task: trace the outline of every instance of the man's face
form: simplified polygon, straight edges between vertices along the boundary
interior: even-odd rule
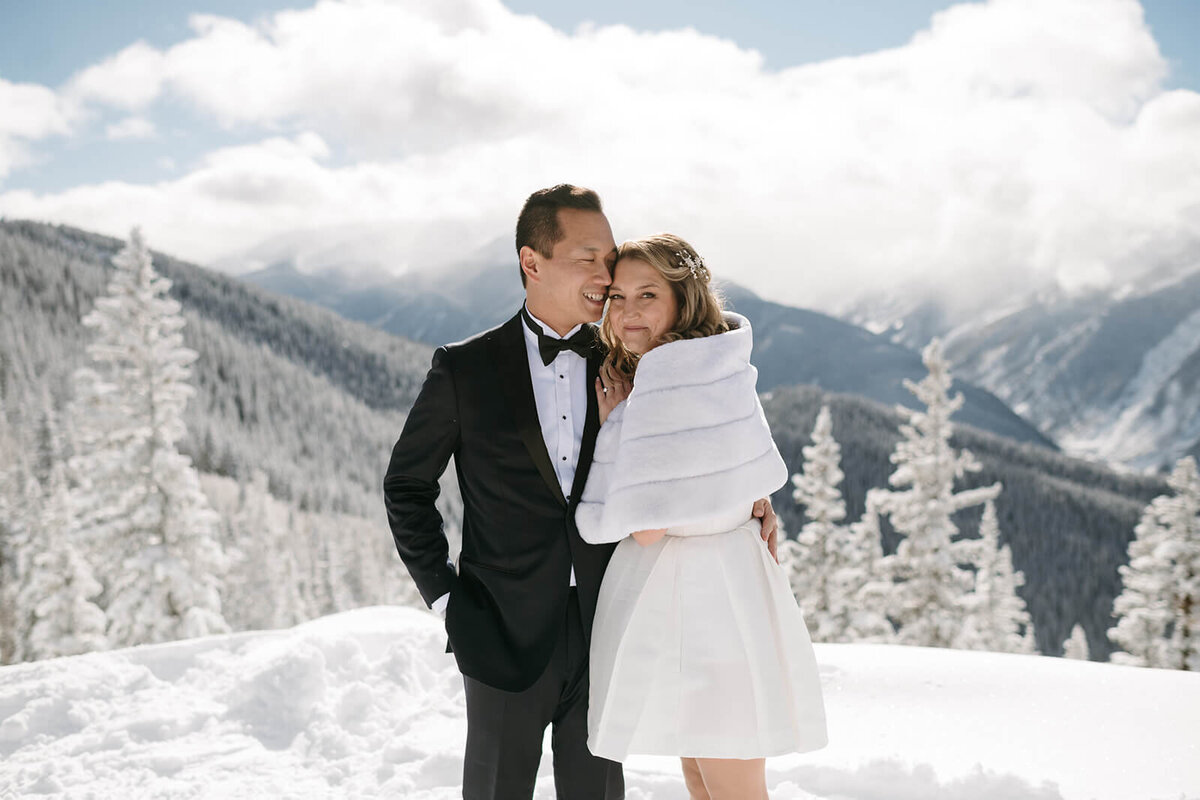
[[[527,298],[531,312],[563,335],[572,328],[584,322],[596,322],[601,318],[610,281],[610,269],[616,258],[616,246],[607,218],[600,212],[572,209],[558,209],[558,224],[564,235],[554,246],[551,258],[546,258],[527,247],[521,251],[522,266],[527,277]]]

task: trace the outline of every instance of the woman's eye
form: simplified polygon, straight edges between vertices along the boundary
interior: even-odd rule
[[[610,301],[623,299],[623,295],[612,293],[608,295]]]
[[[645,298],[648,298],[653,299],[656,295],[652,292],[646,292],[641,295]]]

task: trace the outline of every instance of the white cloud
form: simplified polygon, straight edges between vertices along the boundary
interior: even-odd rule
[[[120,234],[139,221],[157,247],[207,261],[265,242],[255,253],[289,253],[311,265],[347,260],[399,269],[452,263],[472,247],[510,230],[522,199],[532,189],[567,179],[600,189],[619,238],[670,228],[694,241],[718,272],[787,301],[824,308],[839,306],[865,287],[887,292],[929,286],[945,294],[992,298],[1047,281],[1073,286],[1127,279],[1151,267],[1200,255],[1200,94],[1160,89],[1166,66],[1134,0],[993,0],[948,8],[902,48],[779,71],[766,71],[758,54],[692,31],[643,34],[623,26],[590,27],[564,35],[534,17],[514,15],[494,0],[324,1],[309,10],[283,12],[256,27],[207,15],[193,18],[194,37],[158,54],[139,44],[101,66],[115,77],[137,60],[155,69],[121,92],[105,90],[97,67],[71,83],[92,99],[132,108],[158,97],[182,98],[225,126],[262,132],[263,142],[220,150],[177,180],[142,187],[115,183],[46,195],[0,194],[0,213],[59,219]]]
[[[65,88],[65,94],[83,102],[99,103],[127,110],[135,110],[145,107],[159,96],[163,82],[164,54],[146,43],[139,41],[125,48],[115,55],[76,74]]]
[[[326,201],[334,181],[313,159],[311,136],[301,136],[299,142],[278,138],[251,145],[227,148],[208,155],[199,166],[178,180],[144,185],[117,182],[80,186],[46,197],[23,191],[8,191],[0,205],[8,216],[69,220],[101,232],[123,236],[135,225],[142,225],[154,247],[205,260],[229,248],[237,249],[253,245],[274,230],[300,228],[310,223],[317,206]]]
[[[111,140],[140,139],[147,139],[155,137],[157,132],[155,124],[144,117],[132,116],[115,123],[109,124],[106,128],[106,137]]]
[[[0,117],[0,134],[32,140],[55,134],[63,134],[69,132],[70,116],[67,109],[54,92],[40,85],[11,83],[0,77],[0,107],[4,112]]]
[[[31,156],[27,144],[51,136],[69,134],[75,113],[70,105],[49,89],[40,85],[23,83],[12,83],[0,78],[0,179],[16,167],[29,163]]]

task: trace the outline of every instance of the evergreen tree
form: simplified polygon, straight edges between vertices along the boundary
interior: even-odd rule
[[[317,513],[303,511],[302,509],[292,511],[289,527],[300,540],[305,543],[309,557],[304,577],[305,593],[310,597],[315,615],[320,616],[343,610],[337,603],[329,578],[333,573],[329,551],[329,538],[326,531],[317,523]]]
[[[1114,602],[1113,614],[1119,621],[1108,633],[1110,639],[1126,652],[1113,654],[1113,661],[1155,667],[1200,671],[1200,476],[1195,459],[1187,457],[1178,462],[1167,482],[1174,493],[1155,498],[1146,508],[1128,548],[1129,563],[1118,568],[1125,588]]]
[[[39,522],[28,544],[29,558],[15,601],[25,629],[21,633],[21,655],[27,661],[82,653],[107,648],[105,613],[93,602],[103,589],[78,549],[78,517],[61,462],[52,462],[47,495]]]
[[[980,526],[980,538],[961,544],[973,546],[972,561],[976,567],[973,591],[961,599],[965,614],[963,627],[954,644],[956,648],[1004,652],[1031,653],[1035,651],[1032,623],[1024,602],[1015,591],[1025,582],[1022,573],[1013,569],[1010,547],[999,543],[999,524],[993,500],[986,500]]]
[[[227,594],[231,608],[238,609],[239,617],[236,621],[231,618],[238,628],[279,628],[292,626],[313,616],[301,593],[301,579],[295,556],[296,546],[288,520],[288,509],[270,494],[266,472],[254,470],[249,483],[241,487],[239,507],[231,522],[237,556],[227,582]]]
[[[5,413],[3,399],[0,394],[0,664],[13,662],[15,653],[17,617],[15,600],[17,523],[18,503],[16,464],[18,450]]]
[[[832,423],[828,406],[822,406],[812,433],[812,444],[803,448],[804,461],[801,472],[792,476],[794,502],[804,507],[807,520],[795,540],[797,550],[795,558],[790,559],[789,579],[794,593],[804,613],[813,640],[827,642],[840,641],[845,625],[842,598],[833,598],[831,587],[833,573],[841,567],[846,542],[840,522],[845,516],[845,505],[838,487],[844,476],[840,468],[840,447],[832,435]]]
[[[801,472],[793,476],[794,501],[804,508],[808,520],[795,540],[785,540],[786,572],[813,639],[824,642],[855,641],[864,638],[878,638],[891,631],[882,616],[867,614],[868,604],[862,593],[873,577],[873,568],[882,554],[878,526],[848,526],[838,524],[845,518],[845,504],[838,486],[844,477],[840,467],[840,447],[833,436],[831,415],[827,406],[822,406],[812,433],[812,444],[803,448],[804,462]]]
[[[53,404],[48,392],[43,386],[41,401],[42,409],[36,433],[36,447],[33,457],[33,470],[35,476],[42,485],[50,485],[51,476],[55,463],[61,460],[65,454]]]
[[[1081,625],[1077,623],[1073,628],[1071,636],[1063,645],[1063,655],[1065,658],[1078,660],[1090,660],[1089,648],[1086,635]]]
[[[113,259],[115,269],[105,294],[82,322],[96,332],[88,351],[92,365],[75,372],[78,453],[71,466],[81,485],[84,525],[106,587],[102,597],[109,620],[109,639],[113,645],[129,645],[227,631],[222,617],[219,590],[224,558],[216,538],[218,520],[200,489],[197,474],[176,444],[184,435],[183,411],[193,390],[188,381],[195,353],[183,346],[180,305],[168,297],[170,282],[156,273],[139,231],[133,230],[129,244]]]
[[[845,552],[850,555],[843,567],[835,575],[835,581],[838,586],[838,595],[847,598],[844,641],[890,642],[895,639],[895,629],[887,617],[887,605],[890,599],[892,585],[886,579],[884,571],[880,515],[875,498],[868,494],[862,518],[848,526]]]
[[[0,406],[0,663],[14,663],[26,659],[24,634],[28,627],[28,614],[18,604],[18,590],[29,569],[30,549],[42,512],[42,489],[33,473],[32,465],[20,445],[17,432],[9,426],[4,410]]]
[[[949,397],[952,379],[939,339],[934,339],[921,355],[929,374],[917,384],[907,380],[904,385],[926,406],[923,413],[899,407],[910,420],[900,428],[902,437],[890,459],[896,468],[888,480],[894,490],[871,489],[877,509],[886,514],[901,539],[894,554],[883,558],[882,568],[892,582],[887,613],[897,629],[898,643],[928,646],[952,646],[964,622],[963,596],[973,588],[973,573],[960,565],[971,562],[973,548],[970,542],[953,542],[959,532],[951,517],[956,511],[995,499],[1002,487],[998,484],[954,493],[954,481],[982,467],[967,449],[957,454],[950,444],[952,429],[950,418],[963,404],[962,393]]]

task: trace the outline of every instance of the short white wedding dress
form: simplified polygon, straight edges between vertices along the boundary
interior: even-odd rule
[[[593,754],[621,762],[631,755],[665,755],[708,758],[757,758],[818,749],[827,743],[825,716],[817,666],[805,623],[784,575],[761,540],[761,523],[750,515],[753,501],[783,486],[789,475],[770,435],[755,389],[757,373],[749,363],[751,328],[745,317],[725,314],[733,329],[725,334],[662,344],[642,357],[631,396],[613,411],[598,436],[591,472],[576,517],[581,536],[592,543],[619,541],[603,580],[592,630],[588,745]],[[667,528],[665,537],[644,547],[627,535],[635,530]]]

